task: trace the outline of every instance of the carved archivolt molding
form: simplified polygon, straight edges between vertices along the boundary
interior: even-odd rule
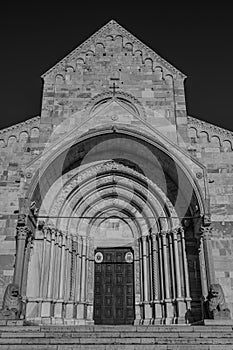
[[[53,209],[51,214],[53,215],[64,202],[67,196],[67,192],[72,192],[74,188],[80,186],[85,182],[98,176],[105,173],[118,172],[123,174],[127,174],[127,173],[131,176],[141,180],[144,184],[145,183],[156,191],[162,200],[166,205],[168,207],[171,214],[175,214],[173,205],[163,191],[155,184],[149,179],[135,170],[127,166],[113,161],[103,163],[93,166],[92,166],[85,170],[77,174],[66,183],[54,202],[53,203]]]
[[[119,100],[120,103],[124,103],[123,99],[132,104],[132,106],[136,106],[139,115],[145,119],[146,119],[146,113],[144,107],[140,101],[131,94],[121,91],[119,91],[115,92],[114,97],[112,92],[110,91],[106,91],[104,92],[96,95],[88,101],[88,102],[84,108],[84,110],[89,111],[91,111],[94,106],[105,99],[112,100]]]
[[[150,59],[160,64],[169,71],[170,74],[175,75],[179,75],[183,80],[186,76],[162,58],[152,50],[131,34],[115,21],[113,19],[109,22],[94,34],[87,40],[68,55],[57,64],[41,76],[44,78],[51,73],[57,75],[61,70],[65,70],[68,65],[69,67],[69,62],[73,60],[78,58],[82,59],[82,55],[88,51],[89,52],[95,53],[95,48],[96,44],[101,44],[101,39],[104,37],[112,36],[113,39],[120,35],[126,38],[128,42],[127,44],[131,44],[134,49],[134,51],[139,50],[141,51],[145,59]]]

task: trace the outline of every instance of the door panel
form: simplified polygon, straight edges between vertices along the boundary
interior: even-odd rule
[[[101,263],[95,261],[94,304],[94,318],[95,324],[133,324],[134,318],[134,266],[133,262],[126,262],[125,258],[125,254],[132,251],[128,248],[102,248],[95,250],[103,254],[103,259]]]

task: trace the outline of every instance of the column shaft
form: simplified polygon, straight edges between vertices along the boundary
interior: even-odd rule
[[[162,236],[163,254],[164,271],[165,289],[165,297],[166,299],[170,299],[170,295],[169,280],[168,260],[167,251],[167,236],[166,232],[161,232]]]
[[[49,270],[48,284],[48,288],[47,292],[48,298],[52,298],[52,284],[53,276],[54,270],[53,272],[54,262],[54,253],[55,235],[55,230],[53,229],[51,229],[50,232],[51,241],[50,252]]]
[[[176,290],[175,273],[175,262],[174,253],[173,238],[170,231],[168,238],[169,250],[170,258],[170,262],[171,280],[171,295],[174,299],[176,295]]]
[[[155,233],[152,233],[152,252],[153,270],[153,296],[154,300],[159,300],[160,296],[159,289],[159,273],[158,254],[158,246],[157,237]]]
[[[181,288],[181,284],[180,265],[179,254],[177,240],[177,230],[173,230],[173,236],[174,254],[175,266],[176,284],[176,297],[180,298],[182,297]]]
[[[65,266],[65,254],[66,238],[66,234],[64,233],[62,233],[62,244],[61,253],[60,270],[60,276],[59,293],[59,299],[63,299],[64,297],[64,284]]]
[[[147,248],[146,243],[147,238],[146,236],[142,236],[142,247],[143,265],[143,283],[144,301],[148,301],[148,271],[147,254]]]
[[[25,226],[21,227],[17,227],[17,231],[16,238],[17,241],[16,248],[17,246],[15,263],[14,278],[14,283],[18,285],[21,292],[21,286],[23,269],[24,259],[24,255],[25,247],[27,236],[29,233],[29,231],[27,227]]]
[[[182,227],[180,229],[181,238],[182,248],[182,256],[184,272],[185,288],[185,296],[186,298],[190,298],[190,293],[189,278],[188,267],[188,263],[186,254],[185,241],[184,231]]]
[[[214,264],[212,252],[211,239],[211,232],[212,228],[208,226],[209,227],[203,227],[201,228],[203,236],[203,243],[205,262],[207,275],[207,279],[208,287],[209,289],[210,284],[216,283],[215,282],[215,277]]]
[[[82,257],[81,259],[82,263],[81,267],[82,271],[81,276],[81,295],[80,295],[82,303],[83,302],[85,302],[85,297],[86,297],[85,293],[86,289],[86,262],[87,244],[87,240],[86,236],[82,236]]]
[[[163,260],[162,243],[162,237],[160,236],[158,237],[159,249],[159,257],[160,273],[160,282],[161,296],[161,300],[163,300],[165,299],[164,282],[164,273]]]
[[[45,227],[43,230],[43,245],[42,250],[41,267],[41,271],[40,282],[39,297],[42,298],[43,296],[44,277],[45,267],[45,262],[46,246],[47,234],[47,230]]]

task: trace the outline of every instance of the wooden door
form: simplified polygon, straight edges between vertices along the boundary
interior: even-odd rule
[[[133,253],[130,248],[100,248],[95,251],[95,270],[94,293],[94,318],[95,324],[133,324],[134,318],[134,272]]]

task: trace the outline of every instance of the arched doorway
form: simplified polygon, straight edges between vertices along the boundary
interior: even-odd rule
[[[196,274],[200,271],[199,265],[196,234],[199,228],[204,206],[201,193],[197,184],[181,161],[175,157],[173,153],[163,145],[150,141],[148,137],[118,129],[117,131],[101,130],[85,135],[84,139],[67,147],[53,156],[45,166],[41,168],[28,194],[39,206],[39,222],[36,229],[30,258],[25,253],[22,289],[27,297],[26,318],[44,323],[88,324],[95,322],[95,254],[98,250],[104,256],[109,248],[115,260],[118,249],[122,250],[122,256],[129,252],[133,252],[133,324],[158,324],[185,323],[191,309],[194,317],[199,317],[201,307],[200,300],[202,294],[200,282],[193,283],[190,278],[191,268],[188,259],[196,263]]]

